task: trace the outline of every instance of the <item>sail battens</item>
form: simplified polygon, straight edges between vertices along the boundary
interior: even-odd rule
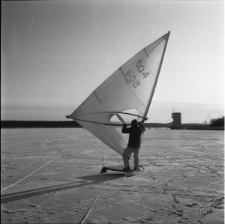
[[[76,118],[76,120],[74,117],[74,121],[75,120],[79,122],[80,121],[81,122],[85,122],[95,124],[103,125],[116,126],[124,126],[121,124],[107,123],[101,122],[103,123],[89,120],[85,120]]]
[[[164,56],[169,36],[169,32],[140,51],[120,67],[97,88],[92,93],[70,116],[72,118],[107,145],[121,155],[126,145],[126,141],[121,133],[121,130],[118,131],[115,127],[121,127],[124,123],[129,124],[128,116],[131,119],[135,118],[140,122],[144,122],[146,118],[156,87]],[[110,119],[115,115],[121,123],[112,123]],[[136,110],[137,114],[126,112],[130,110]]]
[[[142,118],[144,117],[136,114],[120,111],[100,111],[102,112],[98,111],[100,112],[88,113],[85,115],[89,115],[104,114],[109,114],[113,115],[120,114],[128,115],[136,117]]]

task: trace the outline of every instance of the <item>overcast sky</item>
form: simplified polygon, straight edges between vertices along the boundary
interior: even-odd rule
[[[66,115],[71,114],[87,96],[119,67],[143,48],[169,31],[171,32],[160,75],[149,113],[149,122],[171,122],[171,112],[174,110],[182,113],[182,122],[202,122],[207,118],[215,118],[224,115],[224,24],[223,16],[224,12],[223,1],[144,1],[136,0],[118,1],[114,0],[88,1],[2,1],[1,84],[1,120],[64,120]]]

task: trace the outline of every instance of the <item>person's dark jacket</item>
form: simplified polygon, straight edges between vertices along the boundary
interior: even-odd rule
[[[141,142],[141,136],[143,131],[144,133],[145,129],[140,123],[138,126],[137,120],[133,120],[131,123],[131,128],[127,128],[127,127],[125,124],[122,129],[122,133],[127,133],[131,134],[129,136],[128,147],[133,148],[140,148]]]

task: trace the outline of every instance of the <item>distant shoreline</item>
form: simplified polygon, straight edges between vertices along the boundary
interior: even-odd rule
[[[1,121],[1,129],[21,128],[83,128],[82,126],[75,121],[16,121],[13,120],[9,121]],[[166,124],[160,123],[145,123],[144,126],[149,129],[154,128],[165,128],[179,130],[224,130],[224,126],[209,126],[197,124],[183,124],[179,127],[172,127],[170,122]]]
[[[76,122],[74,121],[1,121],[1,128],[82,128],[82,126]]]
[[[11,120],[9,121],[1,121],[1,128],[83,128],[82,126],[75,121],[17,121]],[[168,124],[156,123],[146,123],[143,125],[147,128],[169,128]]]

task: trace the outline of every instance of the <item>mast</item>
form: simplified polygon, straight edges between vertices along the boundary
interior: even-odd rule
[[[149,110],[150,105],[154,94],[155,89],[158,79],[161,68],[163,61],[167,45],[170,33],[170,31],[164,36],[168,36],[166,38],[166,42],[164,47],[162,56],[161,58],[159,67],[157,72],[156,79],[154,83],[153,91],[151,92],[147,106],[145,112],[143,116],[143,118],[141,122],[144,122],[146,119],[147,114]]]

